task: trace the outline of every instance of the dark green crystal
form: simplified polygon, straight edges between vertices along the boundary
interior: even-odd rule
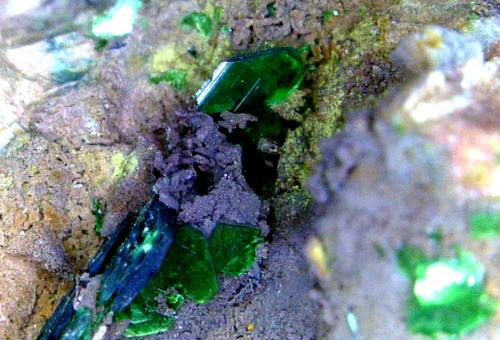
[[[216,272],[231,276],[237,276],[243,274],[252,266],[256,258],[256,247],[264,241],[259,229],[253,227],[233,225],[223,224],[218,224],[210,238],[210,251]]]
[[[126,240],[122,242],[110,260],[102,274],[100,287],[98,292],[97,303],[101,306],[109,306],[113,312],[118,312],[127,307],[147,284],[150,278],[154,276],[161,267],[163,261],[173,241],[174,233],[174,213],[155,198],[149,204],[144,207],[136,220]]]
[[[218,290],[218,284],[209,251],[207,240],[201,231],[191,226],[183,226],[176,232],[175,241],[166,258],[161,272],[169,286],[174,287],[179,290],[182,294],[198,303],[205,303],[209,301],[214,297]]]
[[[218,113],[227,111],[238,112],[251,106],[253,102],[264,102],[268,105],[278,104],[283,101],[298,88],[303,78],[303,63],[299,51],[293,48],[273,48],[261,52],[234,57],[221,63],[214,72],[211,80],[207,81],[196,94],[197,106],[198,110],[208,113]]]
[[[166,297],[166,299],[167,305],[171,308],[175,310],[177,310],[181,308],[184,303],[185,299],[184,299],[183,295],[179,294],[171,294]]]

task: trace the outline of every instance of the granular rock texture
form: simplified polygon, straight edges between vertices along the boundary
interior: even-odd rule
[[[317,236],[308,241],[307,254],[321,285],[315,297],[323,305],[323,318],[329,325],[329,338],[334,339],[356,336],[373,339],[421,338],[408,332],[405,318],[407,301],[411,288],[409,282],[397,264],[396,252],[407,244],[418,246],[434,257],[450,257],[457,246],[471,252],[484,264],[487,274],[486,292],[499,299],[499,255],[498,238],[478,240],[470,232],[470,217],[476,210],[498,211],[498,164],[493,161],[499,144],[498,127],[498,59],[482,52],[490,47],[488,40],[468,39],[478,33],[473,31],[463,35],[438,27],[431,27],[408,38],[397,51],[413,67],[411,72],[420,71],[405,84],[374,108],[350,114],[345,130],[322,143],[322,160],[317,165],[309,183],[319,217],[316,223]],[[463,336],[469,339],[495,339],[500,333],[497,319],[483,325],[473,333]],[[477,23],[478,27],[490,27],[491,31],[499,30],[495,18]],[[422,37],[431,34],[441,40],[439,46],[424,43]],[[357,329],[350,329],[346,320],[348,316],[357,318]],[[463,54],[452,54],[454,46]],[[490,32],[481,28],[481,35]]]

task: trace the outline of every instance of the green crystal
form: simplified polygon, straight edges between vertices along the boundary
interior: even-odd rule
[[[472,214],[469,219],[469,225],[471,236],[476,239],[486,239],[498,237],[500,234],[500,213],[496,212],[480,211]]]
[[[131,323],[127,328],[123,334],[127,337],[141,337],[148,336],[167,331],[172,327],[174,323],[174,319],[168,316],[154,315],[152,318],[146,321],[137,323]]]
[[[258,228],[243,226],[223,224],[218,224],[210,238],[210,251],[216,272],[231,276],[237,276],[243,274],[252,266],[256,258],[256,247],[264,241]]]
[[[180,309],[184,303],[185,300],[183,295],[179,294],[171,294],[167,296],[166,301],[168,306],[173,309],[176,310]]]
[[[267,11],[267,17],[272,18],[274,18],[276,15],[276,2],[272,1],[274,2],[269,3],[266,7]]]
[[[95,222],[94,229],[98,235],[99,234],[103,231],[102,230],[104,224],[105,210],[101,205],[101,202],[97,199],[93,199],[92,203],[93,207],[92,214],[93,214],[95,218]]]
[[[189,29],[193,29],[200,33],[204,38],[208,38],[212,35],[213,29],[212,21],[208,15],[204,13],[200,12],[192,12],[181,19],[180,23],[180,27],[185,30]]]
[[[82,307],[77,309],[71,320],[67,325],[65,330],[61,336],[61,340],[86,339],[92,339],[92,323],[93,319],[92,312],[88,307]]]
[[[485,274],[484,267],[470,253],[459,250],[458,256],[454,258],[447,258],[431,259],[427,258],[421,249],[414,247],[406,247],[397,255],[401,268],[412,278],[413,286],[413,293],[408,302],[407,321],[410,331],[432,336],[442,333],[453,335],[462,335],[475,329],[493,317],[497,304],[495,300],[488,296],[484,289],[484,280]]]
[[[158,84],[161,82],[166,82],[176,89],[180,91],[184,90],[187,85],[187,73],[188,72],[174,69],[172,69],[167,71],[152,75],[149,81],[153,84]]]
[[[130,323],[125,332],[124,335],[128,337],[135,337],[151,335],[167,331],[172,327],[175,321],[173,318],[167,316],[163,316],[158,313],[158,307],[157,298],[162,292],[161,286],[162,288],[161,276],[157,275],[150,280],[147,285],[124,311],[119,313],[115,317],[115,321],[130,320]]]
[[[484,267],[478,262],[468,253],[462,252],[459,258],[443,259],[433,261],[429,263],[419,263],[415,269],[416,273],[416,280],[414,284],[414,292],[419,304],[432,306],[437,305],[443,305],[453,303],[458,300],[465,299],[476,296],[481,293],[483,289],[484,273]]]
[[[415,279],[415,274],[417,266],[422,263],[426,263],[428,260],[427,256],[424,251],[424,250],[418,247],[410,245],[406,245],[397,252],[397,258],[398,264],[402,271],[411,279]]]
[[[165,281],[169,286],[174,287],[179,290],[182,294],[199,303],[205,303],[211,300],[217,292],[219,287],[210,255],[207,240],[201,231],[191,226],[183,226],[177,232],[174,243],[167,256],[164,263],[165,268],[161,268],[161,274],[165,276]]]
[[[291,48],[273,48],[261,52],[235,57],[221,63],[214,72],[211,80],[207,81],[196,94],[197,106],[199,110],[208,113],[218,113],[227,111],[238,112],[250,107],[255,103],[262,102],[268,105],[278,104],[286,99],[299,87],[304,75],[302,59],[298,50]]]

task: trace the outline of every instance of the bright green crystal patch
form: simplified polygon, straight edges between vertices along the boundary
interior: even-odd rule
[[[170,69],[170,70],[156,74],[153,74],[150,79],[151,83],[156,85],[162,82],[166,82],[176,89],[180,91],[184,90],[187,85],[187,77],[188,75],[186,71],[179,70],[175,69]]]
[[[500,213],[496,212],[480,211],[472,214],[469,219],[469,224],[470,232],[472,237],[478,239],[486,239],[498,237],[500,234]]]
[[[221,224],[216,227],[211,236],[210,241],[210,251],[215,269],[218,273],[222,273],[229,276],[237,276],[246,272],[252,265],[256,258],[256,246],[262,243],[263,239],[260,234],[260,230],[256,228],[243,226]]]
[[[214,72],[211,80],[207,81],[196,94],[197,106],[199,110],[208,113],[218,113],[227,111],[238,112],[250,106],[254,102],[264,102],[269,105],[281,103],[299,87],[304,75],[302,59],[299,52],[293,48],[274,48],[256,53],[235,57],[221,63]]]
[[[204,13],[200,12],[192,12],[181,19],[180,23],[180,27],[185,30],[189,29],[193,29],[200,33],[204,38],[208,38],[212,35],[213,29],[212,21],[208,15]]]
[[[104,15],[95,17],[92,23],[91,33],[97,38],[102,39],[111,39],[124,36],[131,33],[137,18],[137,14],[142,5],[142,0],[118,0],[114,6]]]
[[[429,259],[422,250],[416,247],[408,246],[398,252],[398,261],[403,271],[412,279],[413,287],[413,293],[408,302],[407,318],[408,326],[412,332],[433,336],[439,333],[444,333],[454,335],[462,335],[475,329],[485,322],[492,318],[495,313],[496,303],[484,290],[484,267],[470,253],[460,250],[456,258],[447,258]]]

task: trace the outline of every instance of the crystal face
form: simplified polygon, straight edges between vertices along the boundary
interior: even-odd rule
[[[460,250],[455,258],[448,258],[428,259],[422,250],[416,247],[406,247],[398,253],[398,261],[403,271],[413,280],[413,293],[408,302],[407,321],[409,328],[412,332],[433,336],[442,333],[454,335],[462,335],[475,329],[485,322],[492,318],[495,312],[497,302],[484,291],[484,284],[485,274],[484,267],[470,253]]]
[[[218,273],[222,273],[229,276],[237,276],[243,274],[252,266],[256,258],[256,254],[255,250],[257,245],[263,242],[263,238],[260,235],[260,230],[256,228],[243,226],[219,224],[212,233],[210,240],[210,251],[215,269]]]
[[[202,232],[191,226],[184,226],[179,229],[176,234],[174,243],[165,260],[164,267],[161,271],[165,276],[165,281],[169,283],[176,288],[187,297],[199,303],[205,303],[209,301],[214,297],[218,290],[218,284],[211,258],[207,241]]]
[[[221,63],[214,72],[211,80],[207,81],[196,94],[197,106],[198,110],[208,113],[218,113],[228,111],[236,112],[249,106],[255,101],[262,101],[268,105],[276,104],[283,101],[298,88],[303,78],[303,63],[299,52],[293,48],[273,48],[261,52],[235,57]]]

